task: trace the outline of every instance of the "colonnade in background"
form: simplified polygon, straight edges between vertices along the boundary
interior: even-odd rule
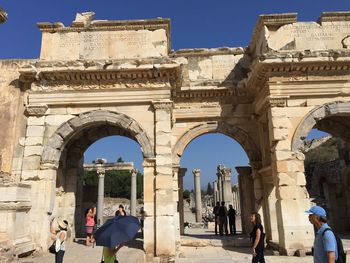
[[[96,171],[98,178],[98,187],[97,210],[97,221],[99,225],[103,224],[104,192],[104,183],[105,175],[107,170],[129,170],[131,173],[131,185],[130,208],[130,215],[136,216],[137,192],[137,170],[133,166],[132,162],[125,163],[127,162],[119,163],[120,162],[114,163],[107,163],[107,160],[102,158],[97,158],[93,164],[84,164],[84,169],[90,171]]]

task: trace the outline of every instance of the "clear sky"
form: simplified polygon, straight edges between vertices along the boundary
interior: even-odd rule
[[[186,48],[206,48],[227,46],[234,47],[244,47],[248,45],[255,24],[260,14],[298,12],[298,21],[316,21],[323,11],[350,11],[350,0],[255,0],[245,1],[223,0],[216,1],[200,0],[178,0],[174,1],[164,0],[98,0],[12,0],[4,1],[0,0],[0,4],[8,14],[8,21],[0,26],[0,59],[27,58],[38,58],[40,52],[41,34],[36,26],[36,22],[63,22],[67,27],[73,21],[77,12],[95,11],[95,19],[121,20],[128,19],[143,19],[161,17],[171,18],[171,35],[172,49],[176,50]],[[200,137],[191,142],[185,151],[181,160],[181,166],[189,168],[185,180],[185,188],[191,189],[193,185],[192,169],[197,168],[201,169],[202,177],[202,188],[206,188],[207,183],[215,180],[216,166],[221,163],[230,168],[248,164],[247,156],[237,142],[223,135],[215,134],[208,134]],[[110,161],[115,161],[120,156],[126,161],[133,161],[136,168],[142,170],[142,156],[138,144],[129,139],[121,137],[108,137],[97,142],[88,149],[85,155],[86,162],[90,162],[97,157],[103,157]],[[324,135],[316,132],[311,137]]]

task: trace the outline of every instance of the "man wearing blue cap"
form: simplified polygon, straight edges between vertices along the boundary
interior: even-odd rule
[[[305,213],[309,214],[309,219],[310,223],[314,225],[317,230],[314,243],[314,263],[335,263],[335,261],[338,257],[337,252],[337,244],[336,239],[332,231],[328,231],[325,229],[331,229],[327,223],[326,215],[326,211],[322,207],[318,206],[313,206]]]

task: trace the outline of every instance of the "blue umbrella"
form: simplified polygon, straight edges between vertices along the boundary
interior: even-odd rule
[[[99,228],[95,233],[96,245],[108,247],[113,248],[120,244],[124,243],[128,241],[133,240],[138,231],[141,227],[139,221],[136,217],[132,216],[117,216],[116,218],[110,219]]]

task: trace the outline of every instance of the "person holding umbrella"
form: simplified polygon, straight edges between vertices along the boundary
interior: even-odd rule
[[[123,245],[120,245],[114,248],[107,247],[103,247],[103,263],[118,263],[118,260],[116,258],[116,254],[118,251],[122,246]]]
[[[104,246],[103,251],[104,263],[113,263],[118,262],[116,259],[116,255],[117,251],[121,248],[124,243],[134,239],[141,226],[137,217],[131,216],[118,216],[108,220],[96,231],[95,235],[96,245],[99,246]]]

